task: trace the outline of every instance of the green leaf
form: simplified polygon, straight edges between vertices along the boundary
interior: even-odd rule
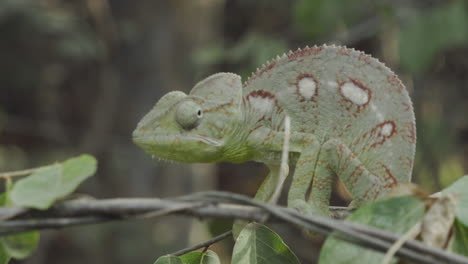
[[[466,1],[460,0],[454,1],[446,1],[446,4],[429,10],[424,13],[414,15],[412,21],[403,27],[399,37],[400,43],[400,50],[401,66],[411,72],[419,72],[425,69],[433,63],[435,56],[443,50],[454,45],[462,45],[468,42],[468,30],[466,30],[468,23],[468,15]]]
[[[95,158],[89,155],[80,155],[82,156],[70,159],[61,164],[54,165],[41,169],[27,177],[19,180],[14,184],[10,193],[10,198],[13,204],[21,206],[39,209],[47,209],[57,200],[63,198],[71,193],[87,178],[95,173],[96,169],[96,162]]]
[[[32,254],[32,253],[36,248],[38,244],[39,240],[39,232],[34,231],[30,232],[13,235],[3,237],[0,239],[0,243],[4,251],[10,256],[17,259],[22,259],[27,257]]]
[[[379,228],[394,233],[402,234],[406,232],[422,219],[424,212],[424,203],[416,198],[410,197],[397,197],[386,200],[381,200],[365,205],[352,214],[347,220],[357,223]],[[372,264],[381,262],[384,254],[349,243],[336,239],[332,237],[328,237],[321,251],[319,261],[320,264],[326,264],[330,263],[337,264],[344,263],[349,264],[356,263],[363,264],[367,263]],[[392,263],[396,263],[395,258]]]
[[[184,264],[182,260],[178,257],[174,256],[161,256],[153,263],[156,264]]]
[[[0,264],[8,263],[11,258],[22,259],[28,257],[37,247],[39,240],[39,232],[28,232],[15,235],[5,236],[0,238]],[[0,196],[0,205],[4,207],[7,202],[7,193],[2,193]]]
[[[296,264],[300,263],[295,255],[277,234],[262,224],[254,223],[250,223],[242,230],[237,239],[233,251],[232,260],[231,264],[276,264],[274,263],[285,264],[289,263]]]
[[[11,258],[11,257],[5,250],[3,246],[0,246],[0,264],[8,264]]]
[[[454,224],[455,229],[454,234],[454,239],[452,245],[452,251],[458,254],[468,257],[468,227],[462,224],[460,221],[456,220]]]
[[[457,194],[459,201],[457,205],[455,213],[456,213],[456,217],[463,225],[468,226],[468,175],[465,175],[456,181],[448,187],[446,189],[442,190],[442,194],[446,194],[453,193]]]
[[[194,251],[196,252],[191,252],[181,256],[180,257],[184,264],[219,264],[221,263],[219,258],[215,252],[209,250],[205,252]]]
[[[3,193],[1,193],[0,196],[0,206],[4,206],[6,205],[7,197],[7,193],[5,192]]]

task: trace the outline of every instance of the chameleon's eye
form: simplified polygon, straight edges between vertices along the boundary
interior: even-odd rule
[[[176,119],[177,123],[185,129],[188,130],[195,128],[199,123],[203,115],[203,113],[201,107],[196,103],[192,101],[183,101],[178,107],[176,111]]]

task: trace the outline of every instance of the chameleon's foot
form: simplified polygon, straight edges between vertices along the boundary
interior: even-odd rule
[[[290,202],[288,206],[294,208],[307,215],[321,216],[326,217],[330,217],[331,215],[327,205],[325,205],[321,206],[314,203],[309,203],[303,200],[295,200],[291,202]]]
[[[326,217],[330,217],[331,214],[328,208],[328,206],[319,206],[315,204],[309,203],[303,200],[295,200],[288,205],[288,206],[294,208],[307,215],[319,216]],[[317,239],[322,235],[318,233],[313,231],[307,230],[303,230],[304,234],[308,237],[313,240]]]
[[[348,206],[349,209],[356,209],[360,207],[366,203],[366,201],[359,199],[355,199],[351,201]]]

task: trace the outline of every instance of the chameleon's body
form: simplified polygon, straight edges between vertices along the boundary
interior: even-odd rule
[[[211,76],[197,84],[188,95],[177,91],[166,94],[140,122],[133,135],[134,141],[146,151],[161,158],[185,162],[241,162],[252,160],[265,163],[271,170],[255,197],[268,202],[272,198],[278,178],[284,133],[284,121],[286,114],[291,118],[290,151],[289,167],[296,166],[288,197],[288,205],[309,213],[323,213],[328,211],[333,176],[337,175],[352,196],[354,206],[379,198],[398,183],[410,181],[415,148],[415,123],[412,105],[405,88],[396,75],[382,63],[363,53],[343,47],[329,46],[319,46],[291,52],[268,63],[256,72],[242,85],[240,77],[231,73],[219,73]]]

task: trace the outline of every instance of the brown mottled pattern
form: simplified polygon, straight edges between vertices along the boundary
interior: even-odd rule
[[[287,56],[290,61],[297,60],[297,59],[311,55],[320,53],[324,47],[325,46],[313,46],[315,47],[308,48],[308,47],[304,49],[299,49],[295,52],[289,52]]]
[[[254,90],[245,96],[245,98],[250,99],[248,98],[254,97],[263,98],[267,98],[273,101],[275,105],[275,107],[276,105],[279,109],[280,107],[274,95],[271,93],[267,91],[263,90]]]
[[[392,187],[396,186],[398,182],[396,178],[394,177],[389,168],[385,164],[381,163],[380,163],[381,165],[384,169],[387,176],[386,179],[387,184],[383,187]]]
[[[399,93],[401,93],[406,90],[404,86],[396,74],[394,74],[387,77],[387,80],[392,86],[397,88]]]
[[[210,108],[206,109],[203,110],[204,113],[215,112],[217,112],[221,110],[221,109],[228,108],[233,105],[233,102],[227,102],[229,103],[222,104],[215,107]]]
[[[249,129],[249,134],[261,127],[265,126],[278,130],[282,124],[284,117],[283,113],[283,109],[278,102],[274,94],[264,90],[254,90],[250,92],[243,98],[243,102],[247,107],[249,109],[250,117],[249,119],[250,123],[255,124],[255,128]],[[269,100],[274,104],[274,108],[269,110],[265,109],[265,112],[259,113],[259,112],[252,103],[251,100],[259,98]]]
[[[371,130],[371,134],[370,132],[371,137],[375,137],[377,141],[370,145],[371,148],[374,148],[380,145],[384,144],[385,141],[390,138],[397,132],[396,125],[394,121],[385,121],[385,122],[378,124],[375,128]],[[382,130],[385,125],[389,125],[388,124],[392,126],[392,129],[389,135],[386,135],[382,134]]]
[[[273,111],[270,117],[271,122],[261,122],[268,128],[277,129],[286,114],[291,117],[292,132],[299,132],[313,134],[323,143],[331,139],[338,139],[360,160],[366,169],[383,180],[388,178],[403,182],[410,181],[415,149],[416,136],[414,115],[411,101],[404,86],[395,74],[377,59],[356,50],[343,47],[326,46],[301,49],[285,54],[255,72],[243,85],[244,107],[248,117],[253,114],[246,98],[253,95],[274,98],[276,108],[283,111]],[[367,101],[360,105],[342,94],[340,87],[348,82],[367,92]],[[316,83],[314,94],[311,100],[305,100],[300,94],[298,84],[299,80],[305,77],[311,77]],[[345,173],[354,173],[352,178],[359,177],[361,168],[346,168],[345,164],[341,164],[336,174]],[[392,124],[392,131],[388,126],[384,134],[381,129],[387,124]],[[369,197],[377,196],[379,191],[368,192]]]

